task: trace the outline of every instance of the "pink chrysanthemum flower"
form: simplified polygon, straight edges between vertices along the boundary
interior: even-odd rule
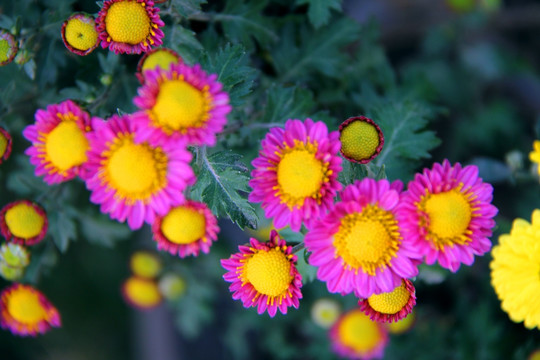
[[[61,327],[61,321],[57,310],[42,293],[30,286],[16,283],[1,291],[0,296],[0,324],[3,329],[7,329],[16,335],[25,336],[34,336],[38,334],[46,333],[52,327]]]
[[[325,281],[330,292],[346,294],[353,292],[360,298],[366,298],[372,295],[391,291],[402,283],[402,278],[410,278],[416,276],[418,271],[416,266],[419,255],[411,242],[402,236],[397,214],[402,184],[399,180],[390,184],[387,180],[375,180],[367,178],[346,187],[341,194],[342,201],[336,204],[334,208],[308,231],[305,238],[305,246],[312,253],[308,260],[310,264],[318,267],[317,275],[320,280]]]
[[[217,238],[219,230],[216,217],[212,213],[205,203],[188,200],[182,205],[174,207],[165,215],[156,217],[152,227],[153,234],[159,250],[165,250],[172,254],[183,258],[190,255],[198,256],[200,251],[204,253],[208,253],[212,244]]]
[[[4,29],[0,29],[0,66],[6,65],[12,62],[16,55],[19,49],[17,40],[15,38],[11,33]]]
[[[48,227],[48,221],[45,210],[39,204],[26,200],[19,200],[5,205],[0,212],[0,231],[7,241],[27,246],[37,244],[45,237]]]
[[[302,286],[302,278],[295,265],[298,257],[292,253],[292,247],[286,245],[285,241],[279,237],[278,233],[274,229],[270,236],[270,242],[262,243],[253,238],[250,239],[250,246],[239,246],[240,252],[232,255],[229,259],[220,260],[222,265],[228,272],[222,277],[228,282],[232,283],[229,289],[233,294],[233,300],[241,299],[245,308],[256,307],[259,315],[267,311],[270,317],[274,317],[278,309],[283,314],[287,314],[287,308],[291,306],[298,308],[302,295],[300,290]]]
[[[154,6],[154,1],[150,0],[109,0],[104,2],[103,6],[99,12],[96,22],[102,48],[108,48],[112,51],[118,54],[137,54],[148,51],[153,47],[161,45],[164,34],[160,28],[165,25],[158,15],[160,9]]]
[[[495,224],[493,218],[497,213],[497,208],[491,204],[493,188],[490,184],[482,182],[478,175],[478,168],[472,165],[463,167],[457,162],[453,167],[448,160],[444,160],[442,164],[434,163],[432,170],[425,168],[422,174],[416,174],[415,179],[408,184],[408,191],[404,193],[403,201],[402,224],[404,231],[404,236],[411,239],[414,247],[424,257],[427,264],[432,264],[438,261],[441,266],[455,272],[459,269],[461,263],[471,265],[474,260],[474,255],[482,255],[490,250],[491,244],[489,238],[492,234],[492,230]]]
[[[165,141],[172,140],[185,140],[190,145],[206,145],[213,146],[216,142],[216,134],[222,130],[227,121],[227,115],[231,110],[228,94],[222,90],[222,84],[216,80],[217,74],[209,75],[197,65],[192,67],[184,63],[172,63],[167,70],[159,68],[144,71],[145,82],[143,86],[138,89],[138,94],[132,102],[141,110],[133,115],[133,120],[136,124],[139,133],[137,139]]]
[[[339,356],[350,359],[363,360],[378,359],[383,357],[385,347],[388,342],[388,334],[386,328],[380,323],[371,320],[358,309],[354,309],[342,315],[340,319],[334,324],[329,333],[332,344],[332,348]]]
[[[11,136],[4,128],[0,127],[0,164],[4,161],[8,159],[11,153],[12,149],[12,138]]]
[[[73,13],[62,25],[61,33],[64,44],[69,51],[78,55],[83,56],[90,54],[99,44],[98,35],[94,18],[93,16],[85,13]]]
[[[390,292],[380,293],[382,294],[372,295],[366,299],[360,300],[359,303],[360,309],[373,320],[379,322],[396,322],[407,317],[407,315],[411,313],[416,303],[415,288],[411,281],[407,279],[403,279],[402,284]]]
[[[337,131],[329,133],[326,125],[322,121],[315,122],[308,118],[304,122],[295,119],[286,121],[285,128],[276,127],[272,128],[261,143],[262,149],[259,153],[259,157],[253,160],[252,164],[255,168],[252,172],[252,179],[249,183],[253,190],[248,197],[250,202],[261,202],[267,218],[273,218],[275,228],[281,228],[289,224],[294,231],[298,231],[303,223],[309,227],[311,222],[325,213],[332,205],[336,194],[341,188],[341,183],[337,180],[338,174],[341,170],[341,159],[338,154],[340,148],[339,135]]]
[[[171,49],[162,47],[164,48],[159,48],[153,49],[145,53],[140,59],[137,65],[137,71],[135,75],[140,82],[144,85],[145,79],[144,72],[151,69],[160,68],[164,70],[168,70],[171,64],[183,62],[183,60],[178,54],[178,53]]]
[[[38,109],[35,115],[35,124],[27,126],[23,132],[24,137],[33,144],[25,152],[30,158],[30,162],[36,167],[35,174],[39,176],[44,176],[44,181],[50,185],[69,180],[78,175],[85,178],[81,171],[83,165],[87,160],[87,152],[89,145],[87,135],[92,130],[90,116],[71,100],[67,100],[59,104],[54,104],[47,106],[46,110]]]
[[[88,172],[87,187],[92,193],[90,199],[94,204],[101,204],[101,212],[110,214],[110,217],[121,222],[127,221],[131,229],[139,229],[145,221],[152,224],[156,216],[166,214],[172,206],[182,204],[185,200],[183,192],[187,185],[193,184],[195,180],[194,173],[189,165],[191,155],[182,144],[170,143],[158,146],[151,142],[137,142],[133,123],[128,115],[120,116],[114,115],[106,122],[97,119],[93,121],[94,132],[89,135],[90,147],[86,168]]]

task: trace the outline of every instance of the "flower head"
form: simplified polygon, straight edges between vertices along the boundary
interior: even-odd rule
[[[12,281],[20,279],[24,274],[25,269],[28,265],[30,261],[30,255],[26,249],[26,248],[19,244],[11,243],[4,243],[0,248],[0,276],[7,280]]]
[[[178,299],[185,293],[186,289],[186,283],[184,279],[180,276],[174,273],[168,273],[159,279],[158,286],[161,293],[167,300],[173,301]]]
[[[103,5],[96,20],[98,33],[102,48],[107,48],[116,53],[138,54],[149,51],[152,47],[161,45],[164,34],[160,28],[165,25],[158,15],[160,9],[154,6],[154,1],[150,0],[106,0]]]
[[[0,294],[0,326],[16,335],[25,336],[33,336],[47,332],[52,327],[61,327],[61,321],[57,310],[42,293],[30,286],[16,283],[9,287],[4,289]]]
[[[136,276],[132,276],[126,280],[122,286],[122,293],[125,301],[134,307],[144,310],[153,308],[157,306],[163,301],[156,281],[152,279],[149,279]]]
[[[522,219],[514,220],[510,234],[504,234],[499,237],[499,244],[492,249],[491,274],[491,283],[501,303],[501,307],[509,316],[512,321],[517,322],[523,321],[526,328],[531,329],[536,328],[540,329],[540,250],[540,210],[536,209],[532,215],[532,224]]]
[[[529,153],[529,159],[536,164],[537,164],[537,171],[540,176],[540,166],[538,166],[540,163],[540,140],[535,140],[533,143],[533,151]]]
[[[322,298],[317,300],[313,305],[311,309],[311,317],[314,322],[318,325],[324,328],[329,328],[337,321],[340,316],[341,310],[339,305],[336,301],[329,299]]]
[[[71,100],[67,100],[61,103],[49,105],[46,110],[38,109],[35,115],[35,124],[27,126],[23,132],[24,137],[33,144],[24,152],[30,156],[30,161],[36,168],[35,172],[37,176],[44,176],[44,181],[51,185],[71,179],[78,175],[84,178],[82,167],[87,160],[87,152],[89,148],[88,133],[92,130],[90,116]]]
[[[160,259],[153,253],[148,251],[141,251],[143,250],[135,252],[130,259],[130,268],[133,273],[137,276],[150,279],[158,276],[161,270],[162,266]]]
[[[382,150],[384,143],[384,136],[379,126],[372,120],[364,116],[358,116],[349,118],[339,126],[341,146],[341,154],[350,161],[362,164],[368,163],[376,157]]]
[[[183,258],[190,255],[198,256],[200,251],[204,253],[208,253],[213,241],[216,241],[219,230],[216,217],[211,212],[205,203],[188,200],[183,204],[172,208],[167,214],[157,217],[152,225],[152,229],[158,249],[167,251],[172,254]]]
[[[0,66],[6,65],[13,61],[18,51],[18,46],[17,42],[12,34],[6,30],[0,28]]]
[[[388,336],[387,331],[383,325],[370,319],[358,309],[354,309],[344,314],[343,314],[330,330],[330,335],[333,350],[340,356],[350,359],[366,360],[383,357],[384,349],[388,341]]]
[[[62,25],[61,33],[64,44],[68,50],[78,55],[84,56],[92,52],[99,45],[98,34],[93,16],[83,13],[73,13]]]
[[[145,53],[140,59],[137,66],[137,71],[136,76],[143,85],[145,80],[144,72],[148,70],[159,68],[164,70],[168,70],[171,64],[175,63],[179,63],[183,61],[181,57],[174,50],[167,48],[156,48]]]
[[[165,70],[160,67],[144,71],[145,81],[144,85],[138,89],[138,94],[132,102],[141,110],[133,115],[133,120],[137,125],[140,134],[138,138],[142,140],[148,139],[161,141],[174,140],[184,140],[190,145],[216,145],[216,134],[222,130],[227,121],[227,115],[231,110],[228,94],[222,90],[222,84],[218,82],[216,74],[209,75],[197,65],[192,67],[184,63],[172,63],[169,68]]]
[[[0,214],[0,231],[7,241],[29,246],[38,243],[45,237],[48,226],[48,220],[44,209],[36,203],[26,200],[20,200],[8,204],[1,209]]]
[[[250,246],[239,246],[240,252],[232,255],[229,259],[225,259],[220,262],[228,272],[222,277],[228,282],[232,283],[229,288],[235,300],[241,299],[245,308],[256,307],[259,315],[267,311],[270,317],[274,317],[278,309],[283,314],[287,314],[287,308],[291,306],[298,308],[302,295],[300,289],[302,285],[301,276],[295,266],[297,258],[292,252],[292,247],[286,245],[285,241],[279,237],[277,232],[273,231],[270,236],[270,242],[262,243],[253,238],[250,239]]]
[[[366,299],[361,300],[359,303],[360,309],[373,320],[379,322],[396,322],[404,318],[413,311],[412,310],[416,303],[415,289],[411,281],[407,279],[403,279],[402,284],[390,292],[386,292],[372,295]]]
[[[4,128],[0,127],[0,164],[8,159],[11,153],[12,147],[12,138],[11,136]]]
[[[402,207],[403,211],[402,224],[405,236],[411,239],[415,247],[429,265],[437,261],[441,266],[454,272],[458,270],[461,263],[471,265],[474,260],[474,255],[482,255],[490,249],[491,243],[488,238],[492,233],[495,222],[492,218],[497,214],[497,208],[491,204],[493,189],[491,185],[483,182],[478,176],[478,168],[472,165],[463,167],[458,163],[453,166],[446,160],[441,164],[435,163],[432,169],[424,169],[423,174],[416,174],[415,179],[408,184],[408,190],[404,195]]]
[[[402,236],[398,216],[398,206],[402,184],[398,181],[390,183],[386,180],[375,180],[366,178],[346,187],[341,194],[342,201],[333,208],[306,233],[305,246],[312,253],[308,260],[310,264],[318,267],[317,275],[320,280],[325,281],[330,292],[344,294],[354,292],[359,298],[367,298],[372,295],[391,291],[402,284],[402,279],[416,276],[418,271],[416,265],[418,256],[410,241]]]
[[[93,121],[94,131],[89,137],[90,147],[86,168],[88,172],[87,187],[92,193],[90,199],[94,204],[101,204],[101,212],[110,214],[110,217],[121,222],[127,221],[131,229],[139,229],[145,221],[150,224],[154,222],[156,215],[165,215],[172,206],[182,204],[185,200],[183,193],[184,189],[195,181],[194,173],[189,165],[191,154],[180,144],[166,144],[158,146],[154,143],[145,141],[141,142],[137,141],[133,123],[128,115],[120,116],[114,115],[106,122],[99,120]]]
[[[259,157],[253,160],[252,179],[249,184],[253,189],[249,196],[249,202],[262,202],[262,207],[265,211],[265,215],[269,218],[273,217],[275,228],[281,228],[289,224],[294,231],[299,231],[303,221],[308,228],[312,221],[320,217],[332,206],[335,195],[342,188],[336,177],[341,170],[341,159],[337,154],[340,148],[339,133],[335,132],[328,133],[326,125],[321,121],[315,122],[307,118],[304,122],[297,120],[288,120],[285,124],[285,128],[276,127],[272,128],[261,143],[262,149],[259,153]]]

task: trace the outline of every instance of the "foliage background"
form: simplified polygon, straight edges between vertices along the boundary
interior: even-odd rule
[[[500,233],[508,232],[515,216],[527,219],[540,202],[539,181],[526,156],[539,136],[539,44],[540,8],[534,1],[453,1],[473,7],[458,11],[442,1],[420,1],[256,0],[170,0],[161,5],[160,16],[166,23],[164,45],[177,51],[189,63],[200,63],[209,72],[217,73],[231,97],[234,110],[216,148],[195,150],[194,166],[199,178],[191,196],[206,201],[221,218],[222,235],[209,255],[184,260],[161,254],[167,268],[184,276],[189,287],[180,300],[143,314],[124,305],[118,288],[129,275],[129,255],[139,248],[155,248],[147,228],[135,233],[99,214],[97,207],[90,204],[83,183],[75,181],[50,188],[37,178],[22,151],[29,145],[20,134],[39,108],[71,98],[86,106],[92,114],[103,117],[136,109],[131,101],[139,85],[134,75],[139,56],[120,56],[101,49],[81,58],[66,51],[59,34],[62,23],[74,10],[97,14],[98,6],[94,1],[58,0],[20,0],[0,4],[0,27],[14,31],[23,44],[17,62],[0,68],[0,123],[15,137],[12,157],[0,167],[0,204],[25,197],[42,202],[50,215],[50,231],[46,241],[32,249],[32,262],[24,280],[36,284],[60,310],[64,327],[34,339],[17,338],[5,331],[0,332],[1,359],[167,359],[171,358],[214,359],[333,359],[325,330],[316,326],[309,315],[312,303],[320,297],[332,297],[348,310],[356,304],[354,297],[330,296],[322,283],[313,280],[313,269],[301,264],[305,282],[300,310],[270,319],[231,300],[218,259],[227,257],[250,236],[239,228],[268,225],[256,207],[245,200],[251,160],[258,154],[259,142],[269,127],[282,124],[288,118],[324,120],[333,131],[349,116],[365,114],[380,124],[387,140],[382,154],[371,166],[345,166],[341,179],[345,183],[367,175],[408,181],[418,169],[444,159],[479,165],[483,179],[495,185],[494,202],[499,209],[494,244]],[[540,344],[538,330],[528,331],[520,324],[513,324],[502,311],[489,281],[489,254],[455,274],[434,267],[423,268],[416,282],[418,301],[416,327],[408,334],[392,336],[386,355],[386,359],[523,359]],[[290,233],[288,241],[299,241],[298,235]]]

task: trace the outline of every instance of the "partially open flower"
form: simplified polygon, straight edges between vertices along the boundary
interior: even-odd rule
[[[161,45],[164,34],[160,27],[165,26],[158,14],[159,8],[154,7],[154,1],[150,0],[106,0],[103,5],[96,21],[102,48],[107,48],[116,53],[139,54],[143,52],[149,51],[152,47]]]
[[[179,298],[185,293],[186,289],[186,283],[183,278],[176,274],[172,273],[168,273],[159,279],[158,286],[161,293],[167,300],[173,301]]]
[[[0,164],[4,161],[8,159],[11,153],[12,147],[12,138],[11,136],[4,128],[0,127]]]
[[[144,76],[144,72],[151,69],[160,68],[164,70],[168,70],[171,64],[175,63],[179,63],[183,61],[181,57],[173,50],[168,48],[156,48],[145,53],[141,58],[138,63],[136,76],[140,82],[144,84],[145,77]]]
[[[0,326],[11,331],[14,335],[29,336],[34,336],[40,333],[45,333],[52,327],[61,327],[61,321],[57,310],[42,293],[30,286],[21,284],[16,284],[4,289],[0,295]]]
[[[359,303],[360,309],[374,321],[383,322],[395,322],[404,318],[411,313],[413,308],[416,303],[415,289],[411,281],[407,279],[403,279],[402,284],[390,292],[386,292],[372,295],[366,299],[361,300]]]
[[[146,278],[154,278],[161,272],[162,265],[160,260],[155,254],[148,251],[137,251],[131,256],[130,263],[130,267],[133,273],[138,276]]]
[[[137,276],[132,276],[125,281],[122,287],[122,293],[125,300],[128,304],[140,309],[150,309],[156,307],[163,301],[157,284],[155,280],[142,278]]]
[[[48,226],[48,220],[44,209],[36,203],[26,200],[20,200],[7,204],[0,212],[0,231],[7,241],[11,241],[23,245],[33,245],[39,242],[45,237]]]
[[[18,51],[18,45],[13,35],[6,30],[0,28],[0,66],[6,65],[13,61]]]
[[[250,238],[250,246],[239,246],[240,252],[234,254],[229,258],[221,261],[222,266],[228,271],[223,277],[227,282],[231,282],[229,289],[233,294],[233,299],[240,299],[245,307],[257,307],[257,312],[261,314],[268,310],[269,317],[274,317],[278,309],[285,315],[289,306],[297,308],[302,295],[300,289],[302,285],[302,278],[296,267],[297,256],[292,254],[292,247],[286,245],[285,241],[281,239],[276,231],[272,231],[269,242],[261,243],[254,238]]]
[[[4,243],[0,248],[0,263],[3,263],[11,267],[20,268],[27,267],[30,261],[30,256],[28,252],[25,247],[19,244],[13,243]]]
[[[368,163],[376,157],[382,150],[384,143],[384,136],[379,126],[372,120],[364,116],[358,116],[349,118],[339,126],[341,146],[341,154],[350,161],[362,164]]]
[[[58,104],[51,104],[44,110],[39,108],[35,114],[35,124],[27,126],[23,131],[23,136],[33,144],[24,153],[30,156],[30,161],[36,168],[35,173],[39,176],[44,176],[44,181],[50,185],[63,182],[72,179],[78,175],[84,178],[82,167],[87,160],[87,151],[89,147],[89,141],[86,135],[92,130],[90,115],[71,100],[67,100]]]
[[[158,249],[167,251],[172,254],[183,258],[190,255],[198,256],[200,251],[204,253],[208,253],[213,241],[216,241],[219,228],[217,224],[217,220],[205,203],[188,200],[184,204],[174,207],[166,215],[157,217],[152,226],[152,229]]]
[[[337,321],[340,316],[341,310],[339,305],[336,301],[329,299],[323,298],[317,300],[313,305],[311,309],[311,318],[315,323],[323,328],[329,328]]]
[[[386,328],[381,324],[370,319],[358,309],[353,309],[342,316],[330,330],[330,336],[332,343],[332,348],[338,355],[349,359],[366,360],[383,357],[384,349],[388,341],[388,336]]]
[[[99,45],[98,34],[93,16],[83,13],[74,13],[63,23],[61,31],[62,37],[64,44],[68,50],[78,55],[84,56],[92,52]]]

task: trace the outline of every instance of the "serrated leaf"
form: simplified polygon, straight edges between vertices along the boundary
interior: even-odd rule
[[[172,6],[174,6],[178,12],[180,14],[185,17],[189,17],[191,15],[201,12],[201,5],[206,4],[208,0],[172,0]]]
[[[202,67],[209,73],[214,73],[218,75],[218,79],[223,85],[224,90],[229,93],[231,106],[237,106],[243,103],[243,98],[250,93],[258,72],[247,65],[249,61],[249,57],[242,45],[234,45],[228,44],[223,48],[219,49],[215,54],[209,53],[205,59],[201,63]]]
[[[323,25],[325,25],[329,22],[332,9],[341,12],[341,0],[297,0],[297,5],[309,4],[307,15],[311,23],[315,28],[319,28]]]
[[[216,216],[225,216],[242,228],[247,227],[256,228],[258,219],[255,210],[248,201],[246,195],[251,189],[248,185],[249,178],[248,169],[240,160],[242,156],[231,152],[221,151],[208,156],[203,151],[197,160],[200,165],[198,176],[198,180],[192,191],[192,197],[197,198],[205,202]]]
[[[61,253],[65,253],[69,246],[70,241],[76,240],[76,226],[74,221],[72,217],[65,212],[62,211],[49,214],[50,227],[50,231],[52,235],[54,242],[58,249]]]
[[[214,16],[214,20],[221,23],[226,36],[232,43],[241,43],[250,50],[254,48],[253,37],[263,48],[267,48],[270,44],[277,42],[279,38],[276,33],[269,18],[263,15],[263,11],[269,1],[265,0],[245,2],[244,0],[229,0],[223,12]]]
[[[354,163],[344,159],[342,162],[342,170],[338,176],[338,180],[345,185],[353,184],[355,180],[359,180],[364,178],[368,176],[368,173],[365,166],[361,164]]]
[[[81,233],[89,242],[108,247],[113,247],[116,242],[126,239],[129,235],[131,233],[127,225],[116,222],[102,215],[93,214],[77,213],[81,228]]]
[[[266,103],[264,107],[266,111],[263,116],[262,122],[267,123],[271,123],[282,124],[288,119],[298,118],[301,119],[308,117],[315,107],[315,101],[312,93],[308,90],[296,87],[290,87],[272,86],[268,91]]]
[[[359,39],[360,29],[359,24],[351,19],[344,18],[314,32],[313,31],[304,29],[300,34],[295,34],[294,30],[290,27],[284,27],[284,32],[281,37],[280,45],[273,54],[275,68],[281,79],[284,82],[304,76],[315,71],[330,77],[340,77],[342,68],[348,64],[350,60],[342,50],[346,46]],[[295,41],[296,37],[300,40]]]
[[[169,30],[166,34],[165,38],[171,48],[177,52],[183,60],[189,63],[194,63],[199,61],[201,57],[201,54],[204,49],[196,37],[196,33],[177,24],[167,28]]]

